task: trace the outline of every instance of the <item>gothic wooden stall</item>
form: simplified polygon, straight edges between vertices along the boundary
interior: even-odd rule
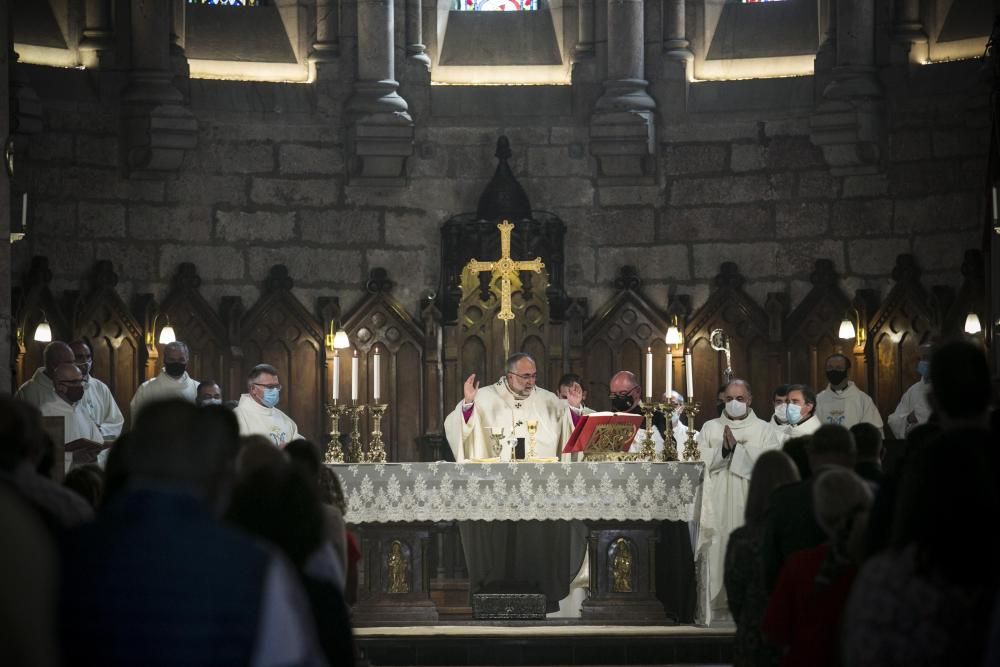
[[[284,265],[277,265],[271,268],[260,298],[242,317],[234,339],[239,341],[242,358],[240,373],[241,391],[245,392],[245,377],[257,363],[271,363],[278,371],[282,386],[281,407],[296,423],[302,436],[321,443],[329,429],[324,407],[328,399],[327,383],[323,381],[326,357],[324,352],[325,338],[322,325],[291,292],[293,281]],[[239,313],[238,302],[228,302],[226,307],[231,318]]]
[[[34,333],[41,322],[48,322],[53,340],[65,340],[70,337],[71,329],[49,287],[52,277],[47,257],[36,256],[32,258],[31,266],[22,279],[22,285],[15,289],[12,301],[16,315],[16,343],[14,361],[14,390],[30,378],[37,368],[43,366],[43,350],[47,343],[34,341]]]
[[[346,320],[344,327],[359,353],[360,402],[371,403],[373,398],[373,356],[377,347],[381,357],[380,367],[381,402],[390,405],[382,423],[383,439],[386,445],[386,454],[389,461],[421,461],[421,454],[418,450],[418,439],[424,428],[424,393],[423,370],[424,339],[421,327],[391,294],[393,283],[384,269],[374,268],[366,284],[367,295]],[[350,397],[351,374],[341,370],[340,397]],[[362,434],[372,432],[371,417],[366,414],[362,420]],[[341,369],[350,369],[350,349],[341,358]]]

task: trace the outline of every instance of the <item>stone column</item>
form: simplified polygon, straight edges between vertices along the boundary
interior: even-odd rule
[[[595,30],[594,11],[594,0],[578,0],[578,36],[575,48],[575,58],[579,60],[593,58],[595,54],[594,34]]]
[[[685,0],[665,0],[663,8],[664,12],[664,47],[665,55],[669,58],[690,60],[694,57],[689,48],[690,44],[686,37],[686,5]]]
[[[194,147],[197,137],[197,120],[183,104],[183,95],[173,84],[174,73],[171,64],[171,39],[172,15],[171,4],[158,0],[133,0],[131,12],[131,66],[128,82],[122,94],[122,148],[125,165],[130,174],[151,173],[176,170],[180,167],[185,151]]]
[[[112,53],[112,38],[109,7],[109,0],[86,0],[84,21],[85,25],[79,45],[80,59],[82,65],[87,68],[96,68],[107,64],[108,59]]]
[[[896,0],[894,9],[893,42],[890,49],[890,59],[893,64],[905,64],[910,63],[921,64],[929,60],[929,43],[928,38],[923,29],[920,14],[920,0]]]
[[[883,132],[881,120],[881,88],[875,71],[875,4],[870,0],[836,0],[835,21],[836,64],[833,69],[832,79],[824,88],[821,101],[811,119],[811,141],[823,149],[825,158],[836,173],[872,173],[878,170],[881,138]]]
[[[416,64],[429,68],[431,63],[424,44],[422,34],[422,0],[406,0],[406,50],[407,60]]]
[[[642,0],[609,0],[607,20],[607,78],[603,83],[604,91],[595,106],[595,111],[591,118],[591,151],[598,159],[600,166],[600,177],[607,179],[622,179],[634,182],[635,177],[650,176],[653,171],[650,158],[655,152],[655,130],[654,113],[657,105],[647,91],[648,82],[644,79],[644,22]]]
[[[11,392],[16,388],[12,386],[11,366],[12,358],[11,342],[14,338],[12,328],[11,277],[12,268],[11,259],[11,244],[7,241],[11,228],[11,181],[6,166],[0,167],[0,238],[3,242],[0,251],[0,391]],[[9,71],[12,45],[9,40],[10,34],[9,26],[10,12],[6,9],[0,12],[0,99],[6,101],[0,107],[0,128],[4,129],[0,143],[0,147],[5,147],[8,141],[7,133],[13,125],[11,115],[11,105],[6,102],[10,100]]]
[[[353,96],[349,99],[346,106],[351,122],[349,133],[350,149],[353,157],[351,170],[356,182],[361,183],[370,180],[384,184],[387,179],[399,179],[403,177],[406,158],[412,154],[414,130],[407,103],[397,92],[399,84],[394,77],[394,4],[392,0],[357,0],[358,33],[358,75]]]
[[[185,51],[186,39],[186,8],[187,0],[171,0],[170,60],[172,69],[175,75],[174,84],[184,95],[186,101],[189,97],[189,83],[190,70]]]
[[[317,76],[327,63],[336,62],[339,56],[340,50],[338,35],[338,0],[316,0],[315,27],[315,39],[312,45],[309,60],[311,65],[315,67]]]

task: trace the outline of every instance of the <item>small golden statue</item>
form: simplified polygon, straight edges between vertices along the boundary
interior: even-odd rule
[[[409,592],[409,586],[407,578],[408,563],[403,551],[402,543],[398,540],[394,540],[391,544],[390,551],[387,562],[389,579],[388,593],[396,594]]]
[[[631,548],[628,540],[620,536],[614,543],[614,555],[612,561],[613,584],[612,589],[613,592],[632,592],[632,563]]]

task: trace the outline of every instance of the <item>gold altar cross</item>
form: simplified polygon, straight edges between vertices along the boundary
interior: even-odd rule
[[[501,306],[497,318],[504,322],[504,342],[505,360],[510,357],[509,345],[508,322],[514,319],[511,303],[511,279],[520,271],[532,271],[539,274],[544,265],[540,257],[530,260],[521,261],[512,259],[510,255],[511,247],[511,233],[515,226],[506,219],[497,225],[501,235],[501,257],[495,261],[489,262],[471,259],[465,268],[474,273],[489,271],[501,278]]]

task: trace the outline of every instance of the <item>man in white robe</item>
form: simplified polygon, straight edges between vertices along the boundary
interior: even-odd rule
[[[879,429],[883,429],[883,420],[872,398],[856,386],[852,381],[848,380],[848,373],[851,366],[850,358],[838,353],[830,356],[826,362],[826,376],[829,382],[829,386],[817,395],[817,414],[822,424],[836,424],[848,429],[858,423],[864,422],[871,423]]]
[[[69,343],[75,357],[75,363],[82,374],[85,385],[84,395],[81,403],[91,418],[99,427],[105,441],[113,441],[120,436],[124,423],[124,418],[108,386],[100,380],[94,377],[90,373],[92,366],[92,353],[89,345],[84,340],[77,340]]]
[[[62,341],[53,341],[45,347],[43,354],[43,366],[36,369],[32,377],[21,385],[16,392],[14,397],[38,408],[56,397],[53,382],[56,368],[62,364],[74,362],[74,354],[69,345]]]
[[[782,432],[786,431],[787,423],[788,387],[787,383],[776,387],[772,394],[773,412],[770,422],[776,431]]]
[[[928,421],[932,412],[929,400],[931,390],[930,377],[930,361],[932,350],[930,344],[923,344],[919,349],[920,355],[917,366],[917,372],[922,378],[906,390],[894,412],[887,417],[888,425],[897,439],[905,439],[911,429]]]
[[[760,454],[779,445],[772,425],[757,417],[751,408],[752,394],[748,382],[735,378],[728,383],[724,394],[725,408],[722,416],[705,422],[699,435],[699,450],[708,474],[705,485],[714,518],[713,523],[714,537],[709,544],[708,560],[709,599],[714,619],[728,617],[726,594],[723,586],[724,560],[730,532],[744,524],[745,505],[752,469]]]
[[[815,413],[817,397],[812,389],[806,385],[793,384],[784,386],[786,395],[785,409],[781,411],[784,416],[784,424],[778,424],[772,417],[771,425],[775,432],[778,443],[783,444],[789,439],[811,435],[822,425]]]
[[[267,364],[259,364],[252,369],[247,380],[247,393],[241,395],[239,402],[234,411],[239,425],[240,435],[262,435],[267,438],[278,448],[283,448],[290,442],[301,437],[294,421],[276,407],[280,397],[281,387],[277,369]]]
[[[86,463],[95,461],[103,467],[107,451],[104,447],[104,438],[100,428],[92,418],[82,402],[86,383],[76,364],[66,363],[57,367],[54,380],[55,397],[42,405],[40,411],[44,417],[63,417],[64,443],[68,451],[64,455],[64,471],[68,472],[73,463]]]
[[[180,398],[195,403],[199,382],[188,375],[187,368],[189,357],[188,346],[179,340],[165,345],[163,356],[164,364],[159,375],[142,383],[131,401],[129,412],[130,423],[134,425],[143,406],[152,402],[174,398]]]

